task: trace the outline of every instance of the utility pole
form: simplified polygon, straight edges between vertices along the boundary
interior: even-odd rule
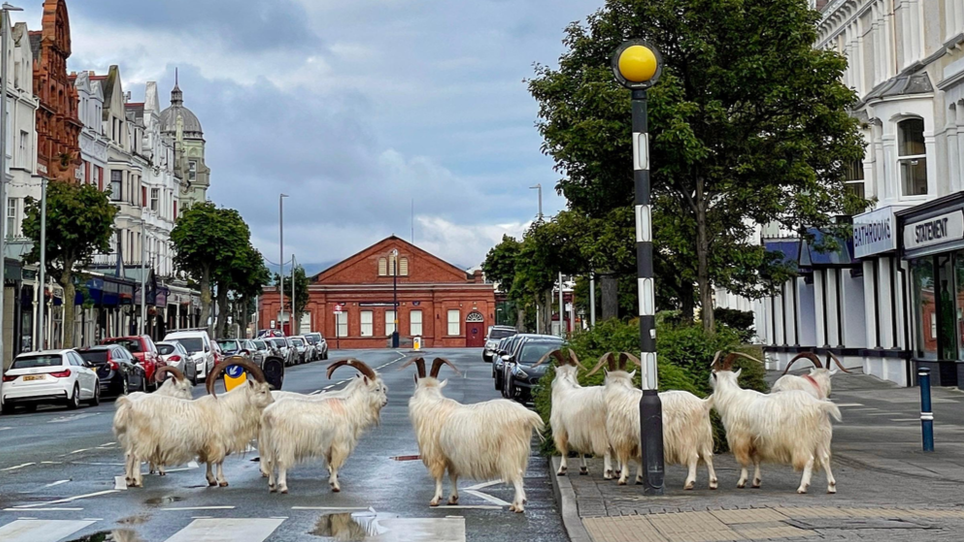
[[[565,337],[566,332],[565,321],[564,299],[563,286],[563,276],[561,272],[559,274],[559,321],[560,325],[559,329],[560,333],[560,337]]]
[[[595,274],[591,272],[590,277],[590,295],[589,293],[590,301],[590,328],[594,328],[596,323],[595,304]]]
[[[46,295],[45,297],[46,283],[46,205],[47,185],[48,181],[46,177],[42,177],[41,182],[41,241],[39,273],[40,302],[38,305],[38,336],[39,346],[35,345],[35,349],[42,350],[45,344],[45,334],[44,336],[45,323]]]
[[[392,344],[392,348],[396,349],[399,348],[398,315],[397,283],[398,267],[398,255],[399,253],[397,249],[393,249],[391,253],[392,257],[393,293],[393,323]]]
[[[280,243],[279,274],[279,286],[278,290],[279,294],[280,312],[278,319],[278,325],[283,332],[283,322],[281,318],[284,314],[284,273],[283,269],[284,257],[283,228],[283,199],[289,196],[283,193],[279,195],[279,239]]]
[[[291,314],[289,318],[289,327],[291,336],[300,334],[300,320],[297,324],[299,329],[296,329],[294,321],[296,302],[296,292],[295,288],[296,284],[295,273],[295,256],[294,253],[292,257],[291,282]]]
[[[146,220],[141,220],[141,270],[140,285],[141,299],[140,316],[139,335],[144,335],[146,328],[146,318],[147,314],[146,305],[146,229]]]
[[[541,183],[536,183],[538,184],[529,188],[538,190],[538,220],[541,221],[543,220],[542,192]]]

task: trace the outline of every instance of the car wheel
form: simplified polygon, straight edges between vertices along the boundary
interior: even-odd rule
[[[76,383],[73,389],[72,396],[67,399],[67,409],[74,410],[80,407],[80,391],[79,387]]]
[[[501,373],[497,373],[495,376],[495,380],[494,385],[495,390],[500,391],[502,390],[502,377]]]
[[[90,406],[98,406],[100,403],[100,387],[99,381],[94,383],[94,393],[92,398],[89,403]]]
[[[120,391],[120,395],[128,395],[129,393],[129,384],[127,376],[125,375],[122,380],[121,382]]]
[[[505,394],[507,399],[514,400],[516,393],[517,392],[514,380],[514,377],[510,375],[507,380]]]
[[[192,386],[197,386],[198,382],[197,370],[195,365],[195,368],[190,379]]]
[[[141,375],[140,380],[140,385],[139,390],[142,392],[147,393],[148,389],[148,383],[146,377],[146,375]]]
[[[5,415],[9,415],[13,413],[15,409],[15,405],[8,403],[4,403],[0,408],[0,412]]]

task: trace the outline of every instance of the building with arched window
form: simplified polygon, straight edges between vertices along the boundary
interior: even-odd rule
[[[485,284],[480,270],[470,273],[435,256],[393,235],[365,249],[311,278],[309,300],[303,320],[296,326],[302,333],[316,331],[324,334],[332,348],[384,348],[389,346],[396,320],[394,296],[397,291],[398,308],[397,321],[403,346],[414,337],[422,337],[422,347],[483,347],[488,326],[495,323],[495,294],[493,284]],[[259,310],[259,319],[270,327],[281,328],[280,304],[276,286],[265,287]]]

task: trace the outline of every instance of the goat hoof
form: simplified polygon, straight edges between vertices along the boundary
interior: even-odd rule
[[[715,480],[714,480],[710,482],[709,487],[710,490],[716,490],[718,487],[718,482]]]
[[[340,491],[340,488],[338,487],[332,487],[332,492],[337,493],[341,492]]]
[[[430,507],[435,507],[439,506],[439,499],[433,499],[429,504]]]
[[[162,476],[166,476],[166,472],[160,472],[158,475],[164,477]]]
[[[635,485],[642,485],[643,483],[643,479],[641,478],[636,478],[635,481]]]
[[[280,491],[281,494],[288,494],[288,490],[289,489],[285,488]]]
[[[688,491],[689,490],[693,490],[695,486],[695,484],[694,482],[690,482],[686,484],[683,489]]]
[[[457,505],[459,500],[459,498],[457,497],[450,497],[450,498],[448,501],[448,505]]]
[[[836,494],[836,490],[835,486],[830,486],[829,488],[828,486],[827,493],[830,494]]]
[[[277,491],[277,489],[273,487],[269,487],[269,493],[276,493]]]
[[[588,469],[587,467],[581,467],[580,470],[580,475],[587,475],[589,474]]]
[[[226,487],[229,485],[227,481],[223,481],[225,482],[219,482],[218,485],[220,487]]]
[[[745,483],[738,483],[736,487],[739,489],[744,489],[745,487]]]
[[[800,487],[802,488],[798,488],[797,493],[800,494],[806,494],[808,489]]]
[[[616,483],[618,483],[618,485],[623,486],[627,485],[627,481],[625,480],[620,480]]]
[[[562,476],[566,476],[567,474],[568,473],[564,470],[560,469],[561,470],[557,471],[556,475],[560,477]]]
[[[608,470],[604,472],[604,479],[609,480],[611,480],[614,476],[614,474],[612,470]]]
[[[215,481],[208,481],[209,486],[212,487],[216,486],[219,484]]]

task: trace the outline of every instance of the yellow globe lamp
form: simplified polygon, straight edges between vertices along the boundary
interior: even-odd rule
[[[649,88],[657,81],[662,69],[662,59],[659,50],[642,40],[630,40],[620,45],[613,56],[612,63],[613,72],[618,82],[628,88],[636,90]]]

